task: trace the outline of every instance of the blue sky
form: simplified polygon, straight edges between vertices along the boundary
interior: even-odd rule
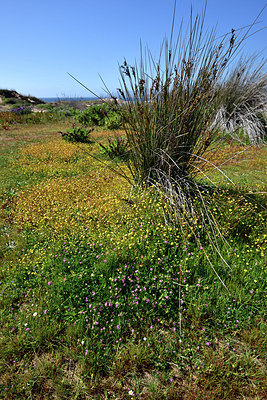
[[[152,53],[156,55],[165,36],[169,36],[172,19],[174,0],[48,0],[42,1],[32,0],[12,1],[0,0],[1,20],[0,29],[1,47],[0,70],[0,88],[14,89],[26,95],[30,94],[38,97],[91,96],[88,92],[69,77],[66,72],[71,73],[97,94],[103,95],[103,85],[99,77],[99,73],[114,94],[119,84],[119,76],[118,65],[126,58],[131,64],[138,58],[140,51],[140,40],[151,49]],[[206,16],[206,26],[211,27],[217,24],[218,35],[252,23],[255,18],[266,3],[266,0],[208,0]],[[187,22],[191,3],[195,12],[201,12],[205,0],[177,0],[176,21],[177,27],[182,17]],[[263,51],[262,55],[266,58],[267,28],[246,40],[246,51],[250,53]],[[263,28],[266,24],[267,9],[266,7],[255,30]]]

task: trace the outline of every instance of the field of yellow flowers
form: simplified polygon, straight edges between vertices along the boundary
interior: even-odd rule
[[[166,200],[152,190],[135,193],[123,175],[130,176],[123,161],[111,161],[101,150],[99,143],[105,144],[115,133],[98,128],[91,134],[93,143],[69,143],[64,141],[58,132],[72,126],[68,118],[39,124],[16,125],[0,131],[1,201],[0,222],[0,282],[1,303],[0,368],[0,399],[204,399],[263,399],[266,395],[266,340],[265,336],[266,276],[264,253],[266,241],[264,213],[264,168],[266,164],[266,148],[228,145],[209,154],[212,163],[221,167],[234,184],[230,184],[225,177],[209,167],[206,172],[218,186],[206,198],[221,231],[216,238],[217,252],[211,244],[209,233],[192,218],[194,233],[182,222],[180,227],[166,222]]]

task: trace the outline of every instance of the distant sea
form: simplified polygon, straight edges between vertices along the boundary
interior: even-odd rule
[[[95,100],[98,98],[94,97],[61,97],[63,98],[55,97],[50,97],[46,98],[39,98],[45,102],[49,103],[51,102],[68,101],[78,101],[76,102],[83,101]]]

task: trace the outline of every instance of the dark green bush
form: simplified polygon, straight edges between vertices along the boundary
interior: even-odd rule
[[[122,126],[122,120],[121,116],[117,113],[116,112],[113,112],[109,113],[108,117],[105,118],[105,127],[111,130],[120,129]]]
[[[93,142],[90,137],[90,133],[94,130],[92,129],[88,129],[81,127],[76,127],[74,123],[73,128],[68,129],[66,132],[58,132],[61,133],[62,137],[65,141],[73,143],[77,142],[86,143],[93,143]]]
[[[101,148],[103,153],[112,159],[118,158],[126,160],[129,156],[129,151],[127,139],[119,137],[117,137],[113,139],[113,140],[109,138],[108,141],[108,145],[104,145],[100,143],[99,144]]]
[[[6,98],[8,99],[4,99],[3,102],[5,104],[14,104],[12,105],[17,104],[18,100],[14,98]]]
[[[122,127],[122,119],[120,115],[113,105],[105,104],[97,105],[92,106],[75,116],[76,121],[84,125],[93,126],[104,126],[108,129],[118,129]]]
[[[103,105],[95,105],[85,110],[75,117],[76,121],[82,124],[92,126],[100,126],[104,125],[104,121],[107,114],[107,108]]]

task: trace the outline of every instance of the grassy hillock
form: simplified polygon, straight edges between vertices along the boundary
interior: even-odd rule
[[[22,106],[32,106],[40,104],[44,104],[44,101],[41,100],[35,97],[29,95],[27,96],[21,94],[14,90],[2,89],[0,89],[0,97],[1,101],[0,106],[5,105],[21,107]]]

